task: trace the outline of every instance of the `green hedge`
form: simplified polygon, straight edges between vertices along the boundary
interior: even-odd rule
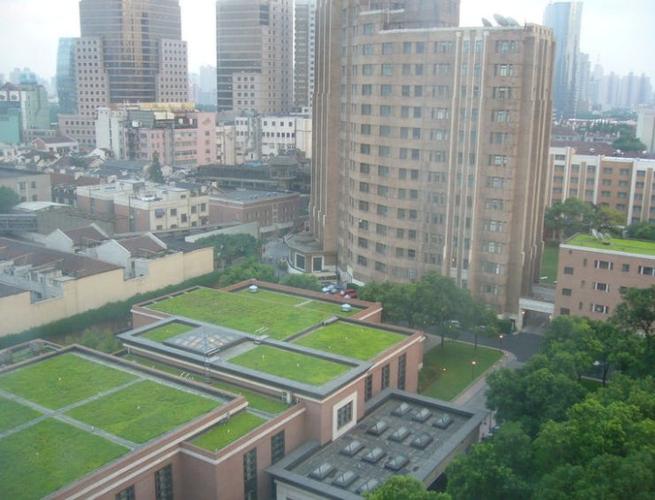
[[[20,333],[0,338],[0,349],[9,347],[39,338],[42,338],[55,341],[59,337],[84,330],[99,324],[117,322],[124,318],[127,327],[131,309],[135,304],[145,301],[170,293],[195,286],[213,286],[218,280],[220,273],[215,272],[186,281],[180,284],[171,286],[155,291],[135,296],[125,301],[108,304],[100,308],[88,311],[68,318],[30,329]]]

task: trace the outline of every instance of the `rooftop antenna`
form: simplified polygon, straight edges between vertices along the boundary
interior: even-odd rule
[[[494,14],[494,18],[500,27],[505,27],[509,26],[509,23],[507,19],[503,16],[499,14]]]

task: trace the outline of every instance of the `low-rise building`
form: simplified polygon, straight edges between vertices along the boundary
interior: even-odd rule
[[[33,148],[39,151],[58,154],[59,155],[66,155],[79,152],[79,145],[77,141],[68,137],[58,136],[53,137],[40,137],[33,140],[32,143]]]
[[[21,202],[40,202],[51,201],[52,197],[51,188],[50,175],[39,172],[1,166],[0,169],[0,185],[11,189],[19,195]]]
[[[194,188],[154,184],[149,182],[129,180],[96,186],[85,186],[77,188],[77,204],[78,208],[89,213],[113,218],[116,233],[152,232],[194,228],[207,226],[209,218],[209,199],[205,188],[198,186]]]
[[[647,288],[655,285],[655,242],[649,242],[582,235],[577,235],[560,245],[557,286],[555,302],[555,315],[584,316],[599,320],[606,320],[615,312],[617,307],[622,301],[621,292],[628,288]]]
[[[286,193],[266,191],[240,190],[233,191],[224,191],[218,194],[211,195],[209,199],[209,221],[211,225],[217,224],[244,223],[257,222],[263,234],[293,229],[298,220],[301,203],[300,193]]]

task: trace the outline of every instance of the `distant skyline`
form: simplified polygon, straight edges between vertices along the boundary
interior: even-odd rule
[[[592,65],[600,62],[606,72],[647,74],[655,81],[655,62],[648,50],[655,46],[655,5],[652,0],[585,0],[583,12],[581,50],[590,54]],[[55,77],[56,67],[57,45],[59,37],[79,36],[79,23],[78,0],[0,0],[2,15],[0,19],[0,46],[5,48],[0,59],[0,72],[7,76],[16,67],[28,67],[44,78]],[[215,0],[181,0],[183,29],[183,39],[189,42],[189,70],[194,73],[200,65],[215,65]],[[461,21],[462,26],[480,26],[482,16],[492,20],[494,12],[512,17],[521,23],[528,22],[542,23],[544,8],[550,2],[542,0],[462,0]]]

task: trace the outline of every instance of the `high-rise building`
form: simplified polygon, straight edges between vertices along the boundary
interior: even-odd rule
[[[553,91],[553,103],[556,113],[561,117],[567,118],[575,116],[576,108],[576,82],[578,62],[580,51],[581,22],[583,3],[578,1],[554,1],[547,5],[544,16],[544,25],[552,29],[556,43],[554,80]]]
[[[442,273],[507,315],[517,315],[520,296],[528,292],[537,278],[542,248],[542,228],[548,178],[548,149],[550,137],[551,89],[554,44],[550,30],[536,25],[474,28],[458,28],[459,1],[397,0],[370,11],[368,1],[347,2],[319,0],[317,20],[317,52],[312,189],[310,207],[311,240],[306,234],[290,240],[290,262],[301,271],[330,271],[346,281],[363,283],[375,280],[411,281],[432,270]]]
[[[11,126],[15,131],[16,117],[16,110],[20,110],[21,138],[22,142],[29,142],[36,136],[48,130],[50,126],[49,103],[46,89],[41,85],[35,83],[16,85],[7,83],[0,88],[0,107],[3,111],[3,115],[10,118],[6,126]]]
[[[291,112],[293,87],[293,0],[217,0],[217,103],[219,112],[234,111],[238,112],[254,111],[264,114]]]
[[[315,74],[315,54],[316,0],[296,0],[295,9],[295,50],[294,73],[294,107],[299,108],[311,107],[314,90]]]
[[[637,127],[636,132],[637,138],[645,144],[648,151],[655,154],[655,107],[650,107],[644,106],[639,109],[638,114]]]
[[[59,41],[57,65],[57,73],[56,80],[60,114],[73,114],[77,113],[77,103],[78,99],[76,85],[76,46],[78,38],[61,38]]]
[[[580,53],[579,62],[577,69],[576,84],[576,116],[581,114],[588,113],[591,109],[591,98],[590,100],[592,82],[591,65],[589,54],[584,53]]]
[[[184,102],[188,101],[187,43],[181,40],[181,20],[179,0],[80,0],[81,36],[74,45],[75,59],[74,70],[77,95],[77,114],[60,115],[59,125],[62,132],[78,140],[81,146],[90,148],[95,146],[95,122],[98,108],[114,104],[146,102]]]

